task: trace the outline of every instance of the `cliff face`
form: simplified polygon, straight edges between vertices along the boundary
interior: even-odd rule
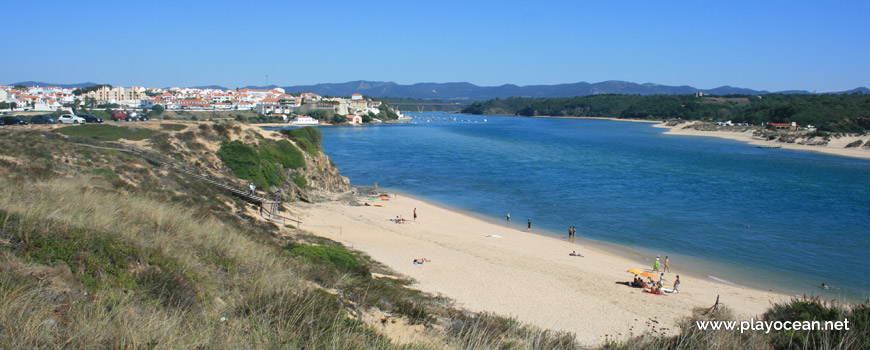
[[[258,127],[232,122],[201,122],[194,124],[188,123],[162,127],[162,133],[150,139],[150,147],[154,150],[204,170],[215,176],[222,177],[229,181],[235,181],[241,188],[253,181],[259,191],[265,192],[265,197],[288,201],[302,200],[308,202],[323,201],[350,190],[349,180],[341,175],[336,167],[321,149],[321,131],[311,127],[291,130],[267,131]]]
[[[337,167],[333,164],[329,158],[322,150],[318,150],[314,156],[304,152],[306,167],[298,169],[290,169],[285,171],[285,176],[286,182],[278,187],[276,192],[283,195],[283,200],[301,200],[307,202],[317,202],[326,200],[337,194],[343,193],[351,189],[349,179],[341,175]]]

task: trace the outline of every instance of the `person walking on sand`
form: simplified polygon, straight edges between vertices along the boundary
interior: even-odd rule
[[[414,207],[413,214],[413,220],[416,221],[417,215],[416,207],[415,209]]]
[[[530,219],[526,219],[528,220],[527,225],[527,232],[530,232],[531,227],[531,223]]]
[[[673,288],[673,293],[678,293],[678,289],[680,284],[680,279],[679,275],[676,275],[676,277]]]
[[[664,261],[663,271],[669,273],[669,258],[667,255]]]
[[[660,269],[660,256],[657,256],[653,266],[653,272],[658,272]]]

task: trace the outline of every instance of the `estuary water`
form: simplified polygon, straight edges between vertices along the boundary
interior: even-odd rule
[[[565,237],[569,226],[577,227],[577,237],[616,247],[618,252],[648,259],[669,255],[675,271],[693,270],[703,277],[772,290],[857,299],[867,297],[870,287],[870,161],[784,149],[761,149],[743,142],[703,137],[665,135],[650,123],[586,119],[535,118],[424,113],[414,116],[413,123],[350,127],[322,127],[324,150],[353,184],[389,188],[491,220],[503,221],[509,212],[516,230],[531,220],[534,233]],[[831,290],[821,290],[821,282],[835,287]]]

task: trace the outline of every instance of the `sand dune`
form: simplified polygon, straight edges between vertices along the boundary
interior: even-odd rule
[[[688,127],[699,122],[690,122],[673,126],[669,126],[663,123],[656,124],[654,127],[670,129],[665,134],[673,135],[700,136],[715,137],[747,142],[753,145],[773,147],[780,147],[786,149],[812,151],[841,156],[870,159],[870,148],[866,147],[856,147],[846,148],[846,145],[861,139],[865,143],[870,142],[870,134],[859,136],[844,136],[837,138],[832,138],[827,145],[822,146],[814,145],[805,145],[766,140],[753,136],[753,131],[729,131],[725,128],[720,131],[703,131],[690,128]]]

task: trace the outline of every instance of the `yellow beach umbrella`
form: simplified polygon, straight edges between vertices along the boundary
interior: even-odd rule
[[[649,272],[643,272],[639,274],[642,275],[642,276],[654,279],[658,277],[658,276],[653,273]]]
[[[643,272],[642,270],[635,268],[627,270],[628,273],[635,274],[635,275],[642,274]]]

